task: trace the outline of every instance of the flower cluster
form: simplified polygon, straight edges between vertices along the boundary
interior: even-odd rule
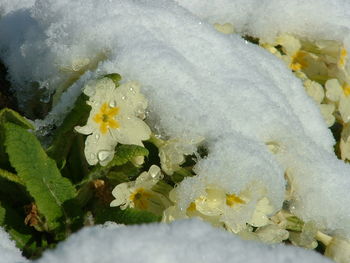
[[[239,193],[235,193],[229,192],[222,187],[217,185],[207,185],[202,195],[196,196],[186,209],[181,209],[178,204],[178,200],[181,198],[176,188],[170,192],[170,199],[175,204],[164,211],[163,221],[168,222],[181,218],[198,217],[206,221],[210,222],[214,225],[223,227],[232,232],[238,233],[246,229],[248,224],[255,227],[261,227],[270,223],[269,217],[274,210],[266,197],[260,198],[261,189],[258,183],[256,183],[249,186]]]
[[[301,39],[289,34],[282,34],[277,37],[273,43],[260,42],[260,46],[266,49],[273,54],[282,59],[298,78],[302,80],[307,94],[316,102],[320,109],[320,111],[329,127],[333,126],[335,123],[341,127],[341,140],[339,146],[340,156],[342,160],[350,160],[350,135],[349,131],[350,111],[350,67],[348,61],[348,53],[343,43],[331,40],[317,40],[313,41],[306,39]]]
[[[117,87],[111,78],[105,77],[101,79],[90,81],[84,88],[84,92],[89,98],[88,103],[91,107],[90,115],[86,125],[82,127],[76,127],[75,130],[80,133],[88,135],[85,144],[85,154],[87,161],[90,165],[94,165],[98,163],[102,165],[107,165],[113,159],[115,148],[118,143],[125,144],[130,144],[143,146],[142,141],[146,140],[150,138],[151,130],[142,119],[145,118],[145,112],[147,105],[147,101],[140,92],[138,83],[134,82],[125,83]]]

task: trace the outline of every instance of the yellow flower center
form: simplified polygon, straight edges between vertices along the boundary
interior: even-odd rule
[[[149,204],[149,198],[152,197],[152,193],[148,191],[147,191],[143,188],[138,188],[136,191],[131,194],[130,199],[134,204],[136,209],[137,208],[142,210],[146,210],[148,208]]]
[[[308,64],[305,57],[307,54],[307,52],[303,51],[297,51],[292,57],[292,61],[289,66],[293,71],[297,71],[307,67],[308,65]]]
[[[104,103],[101,107],[99,113],[96,114],[93,118],[93,119],[96,123],[100,124],[100,130],[102,134],[106,134],[109,128],[118,128],[120,127],[119,123],[113,118],[119,113],[119,108],[117,107],[111,107],[106,103]]]
[[[340,54],[338,63],[339,67],[343,68],[345,65],[347,56],[347,52],[345,48],[343,46],[340,51]]]
[[[192,201],[187,209],[187,212],[194,212],[196,209],[196,204],[193,202]]]
[[[345,96],[348,97],[350,94],[350,85],[346,83],[345,82],[342,86],[343,91]]]
[[[237,204],[245,204],[246,202],[237,196],[233,194],[226,194],[226,204],[231,207],[232,207]]]

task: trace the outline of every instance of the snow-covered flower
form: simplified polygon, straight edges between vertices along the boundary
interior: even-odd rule
[[[301,49],[301,45],[300,40],[293,36],[287,34],[283,34],[276,39],[276,44],[282,46],[285,55],[282,56],[282,58],[288,65],[293,71],[298,71],[307,67],[308,63],[306,58],[308,54],[308,53],[302,50]]]
[[[308,80],[307,80],[303,82],[304,86],[304,87],[307,93],[315,102],[319,104],[323,101],[324,97],[324,90],[322,86],[318,83],[314,81]]]
[[[350,259],[350,241],[339,238],[335,237],[331,239],[330,243],[326,246],[325,255],[329,257],[338,263],[348,263]]]
[[[139,84],[132,82],[126,83],[116,87],[113,81],[106,77],[101,79],[88,82],[84,88],[84,93],[90,97],[87,102],[91,107],[90,115],[86,125],[82,127],[76,127],[75,130],[82,134],[89,135],[86,140],[85,145],[85,154],[87,161],[90,165],[94,165],[98,163],[105,165],[113,159],[115,146],[119,143],[124,144],[131,144],[143,146],[142,141],[149,139],[151,132],[149,127],[142,120],[145,115],[145,110],[147,106],[147,102],[143,95],[139,92]]]
[[[159,146],[159,154],[162,170],[168,175],[172,175],[175,171],[179,169],[181,164],[183,164],[185,160],[185,155],[189,155],[195,153],[197,149],[198,144],[203,141],[204,137],[198,137],[191,139],[173,139],[166,141]]]
[[[164,177],[159,167],[155,165],[152,165],[148,172],[141,173],[135,181],[128,182],[122,183],[118,185],[113,189],[112,194],[115,198],[110,204],[111,207],[115,207],[118,206],[122,209],[126,209],[127,207],[134,208],[141,210],[146,210],[157,214],[161,214],[167,204],[169,203],[165,197],[161,194],[151,189]]]
[[[340,83],[338,79],[329,79],[325,84],[326,92],[326,96],[330,101],[338,103],[338,110],[340,114],[342,121],[346,123],[349,122],[350,118],[350,85],[346,82]]]
[[[350,160],[350,123],[346,123],[348,124],[345,124],[341,133],[340,143],[339,145],[341,157],[342,160]]]
[[[231,231],[237,233],[245,229],[247,223],[256,227],[260,227],[268,224],[269,220],[268,216],[274,211],[267,198],[265,197],[257,199],[258,193],[259,191],[258,182],[255,186],[251,185],[239,193],[231,193],[219,186],[215,185],[208,185],[202,195],[195,197],[186,209],[179,209],[177,206],[178,193],[176,193],[176,188],[170,193],[170,199],[174,202],[174,206],[169,207],[163,214],[163,221],[170,221],[176,219],[191,217],[198,217],[217,226],[222,226]]]

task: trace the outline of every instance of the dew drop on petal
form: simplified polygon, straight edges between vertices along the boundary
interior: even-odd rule
[[[96,134],[95,137],[96,140],[99,140],[100,136],[99,134]]]
[[[98,158],[100,162],[101,160],[101,162],[106,160],[110,155],[111,153],[110,151],[102,150],[98,152]]]
[[[113,108],[116,107],[116,101],[112,100],[114,101],[110,101],[109,103],[109,107]]]
[[[125,95],[121,97],[123,99],[121,100],[126,100],[127,99],[127,95],[126,97]]]

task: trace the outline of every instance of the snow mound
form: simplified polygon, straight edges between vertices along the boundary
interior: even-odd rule
[[[45,252],[43,256],[37,263],[58,263],[62,262],[69,263],[82,262],[87,263],[100,262],[107,263],[111,262],[146,263],[168,262],[173,263],[200,262],[207,263],[211,262],[254,263],[266,262],[287,263],[293,262],[304,263],[332,262],[317,253],[299,248],[281,245],[275,246],[270,246],[250,241],[243,241],[233,235],[196,220],[180,221],[170,224],[156,224],[122,227],[114,225],[86,228],[73,235],[66,241],[62,243],[54,250]]]
[[[350,237],[350,211],[347,204],[350,199],[350,167],[337,159],[333,152],[334,141],[315,104],[306,94],[300,81],[274,56],[236,35],[224,35],[214,30],[211,24],[169,0],[152,1],[64,0],[37,0],[33,8],[20,12],[9,13],[0,20],[0,56],[9,68],[10,78],[22,104],[39,89],[58,95],[80,78],[62,98],[44,124],[62,119],[87,79],[118,71],[126,81],[135,80],[141,83],[143,92],[149,100],[149,122],[152,127],[158,127],[164,135],[179,138],[204,137],[208,146],[209,156],[198,163],[198,178],[222,175],[222,180],[237,187],[234,191],[238,192],[254,181],[261,181],[265,186],[268,199],[274,202],[275,210],[281,209],[284,196],[284,175],[286,171],[293,186],[291,207],[297,216],[306,221],[315,220],[320,228]],[[260,2],[248,1],[244,6],[242,1],[219,1],[220,10],[226,14],[228,9],[231,18],[238,13],[236,25],[254,35],[270,37],[277,32],[290,28],[269,4],[267,9]],[[203,191],[185,179],[179,186],[183,191],[180,202],[187,204],[192,201],[191,191]],[[327,9],[330,13],[342,16],[339,6],[345,2],[340,0]],[[299,5],[291,10],[291,15],[296,10],[309,10],[311,3],[298,1]],[[254,28],[252,18],[255,13],[265,19]],[[332,24],[325,24],[319,19],[317,28],[330,28]],[[310,16],[309,12],[299,11],[297,18]],[[267,145],[273,144],[277,149],[274,154],[269,151]],[[23,35],[13,34],[20,24]],[[278,7],[286,1],[270,1]],[[348,37],[346,28],[338,34]],[[203,11],[203,17],[207,19],[208,8]],[[210,173],[200,167],[211,167]],[[315,28],[313,23],[305,34]],[[221,18],[226,21],[230,16],[226,15]],[[28,21],[22,24],[10,21]],[[272,24],[281,25],[277,30]],[[272,31],[263,31],[270,26]],[[35,80],[39,85],[30,85]],[[317,33],[311,36],[323,36]],[[330,37],[337,37],[331,32]],[[196,9],[195,2],[191,6]]]
[[[27,260],[26,259],[22,257],[21,252],[17,247],[16,249],[15,242],[11,240],[10,240],[9,236],[4,229],[0,228],[0,263],[14,263],[27,262]]]

